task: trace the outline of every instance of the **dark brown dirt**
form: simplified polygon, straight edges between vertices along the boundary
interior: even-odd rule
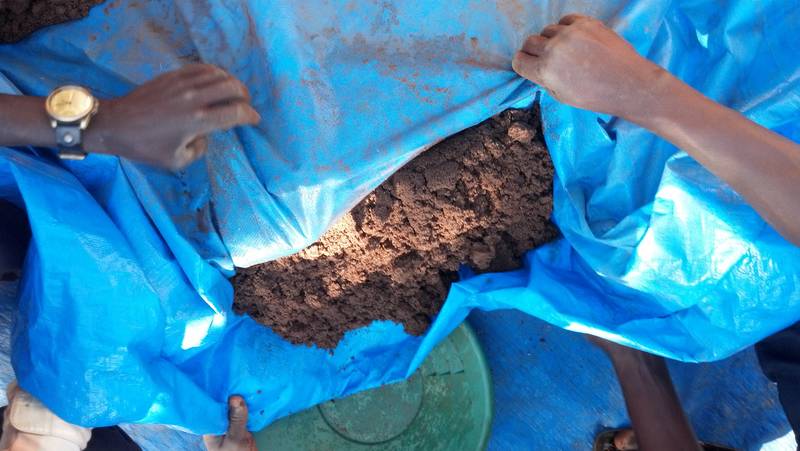
[[[5,44],[18,42],[40,28],[82,18],[88,15],[90,8],[104,2],[104,0],[0,0],[0,44]]]
[[[519,267],[523,252],[556,238],[557,232],[550,222],[553,168],[539,131],[538,112],[509,110],[477,126],[453,136],[420,155],[381,185],[335,225],[316,243],[298,254],[240,271],[234,281],[236,310],[247,313],[293,343],[315,344],[323,348],[334,348],[346,331],[370,324],[374,320],[390,320],[403,324],[407,332],[417,335],[424,333],[439,310],[460,264],[465,263],[479,271],[503,271]]]

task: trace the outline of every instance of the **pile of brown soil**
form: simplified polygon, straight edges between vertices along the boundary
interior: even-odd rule
[[[105,0],[0,0],[0,44],[5,44],[18,42],[40,28],[82,18],[88,15],[90,8],[103,2]]]
[[[407,332],[418,335],[424,333],[441,306],[460,264],[465,263],[479,271],[503,271],[519,267],[523,253],[556,237],[557,232],[550,222],[553,168],[539,131],[538,112],[510,110],[450,138],[417,157],[380,186],[334,226],[316,243],[298,254],[240,271],[234,280],[236,310],[245,312],[293,343],[315,344],[323,348],[334,348],[346,331],[370,324],[374,320],[390,320],[403,324]]]

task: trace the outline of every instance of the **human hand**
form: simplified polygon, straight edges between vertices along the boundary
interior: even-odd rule
[[[517,73],[543,87],[558,101],[583,109],[620,116],[633,121],[646,114],[653,105],[659,93],[657,89],[663,80],[673,78],[666,71],[639,55],[631,45],[597,19],[577,14],[563,16],[559,23],[546,26],[540,34],[529,36],[515,56],[512,65]]]
[[[193,64],[162,75],[142,85],[126,96],[117,99],[101,101],[98,112],[86,132],[84,147],[89,152],[110,153],[155,166],[171,169],[178,169],[184,167],[204,154],[207,148],[206,134],[246,124],[258,124],[260,116],[250,104],[250,96],[246,87],[234,77],[219,67],[205,64]]]
[[[254,436],[247,430],[248,414],[248,409],[243,397],[236,395],[232,395],[228,401],[228,415],[229,423],[227,433],[221,436],[205,435],[203,439],[208,451],[257,451]]]

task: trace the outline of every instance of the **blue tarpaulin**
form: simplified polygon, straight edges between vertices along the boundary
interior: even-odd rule
[[[530,104],[538,89],[512,73],[509,60],[526,35],[574,10],[602,18],[632,42],[638,50],[715,99],[795,141],[800,141],[800,41],[792,38],[800,13],[789,1],[631,1],[449,0],[445,2],[240,0],[177,2],[116,0],[93,10],[88,19],[43,30],[21,44],[0,47],[0,72],[22,93],[41,96],[60,84],[81,83],[102,98],[121,95],[158,74],[197,60],[218,64],[245,81],[264,120],[260,125],[213,135],[209,155],[180,173],[167,173],[109,156],[93,155],[83,162],[59,162],[49,150],[0,149],[0,196],[26,208],[33,234],[21,285],[12,359],[20,383],[68,421],[93,426],[127,422],[173,424],[199,433],[224,431],[227,395],[243,393],[252,409],[251,429],[313,404],[408,376],[431,348],[473,309],[517,308],[561,327],[602,335],[640,348],[687,361],[721,359],[800,318],[800,250],[779,237],[739,196],[679,150],[625,121],[563,106],[542,95],[545,136],[556,168],[554,218],[565,238],[528,254],[524,270],[471,277],[454,285],[439,316],[423,338],[407,336],[399,325],[383,321],[347,334],[334,352],[289,344],[266,328],[231,312],[233,266],[246,266],[287,255],[313,242],[331,223],[397,169],[431,144],[513,105]]]
[[[616,377],[608,359],[601,351],[579,335],[562,330],[515,310],[486,312],[472,311],[468,320],[481,342],[491,370],[494,399],[492,427],[488,451],[555,449],[590,449],[598,431],[630,425]],[[698,437],[704,441],[727,445],[742,451],[794,451],[796,446],[793,434],[781,408],[775,388],[762,374],[755,354],[751,348],[720,361],[704,364],[669,363],[676,390]],[[185,451],[206,451],[201,438],[163,426],[137,424],[122,426],[144,451],[180,450]],[[10,362],[10,329],[16,306],[16,282],[0,282],[0,388],[15,378]],[[0,405],[6,402],[4,391],[0,390]]]

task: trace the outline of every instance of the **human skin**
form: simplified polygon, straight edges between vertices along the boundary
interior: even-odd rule
[[[546,89],[555,99],[578,108],[614,115],[645,127],[684,150],[734,189],[786,239],[796,245],[800,244],[800,182],[800,146],[754,123],[737,112],[715,103],[653,63],[638,55],[631,45],[597,19],[573,13],[544,28],[540,34],[528,37],[512,62],[516,72]],[[640,449],[648,451],[701,449],[677,397],[664,359],[591,336],[592,341],[605,351],[614,366],[626,403]],[[630,439],[630,434],[619,434],[618,439]]]
[[[168,169],[182,168],[203,155],[207,149],[206,135],[212,132],[248,124],[257,124],[261,118],[251,105],[249,92],[243,84],[221,68],[205,64],[193,64],[162,75],[140,86],[125,96],[115,99],[101,99],[99,108],[83,135],[83,148],[88,152],[114,155]],[[56,147],[55,135],[44,107],[45,99],[40,97],[0,95],[0,146],[33,146]]]
[[[519,74],[543,87],[557,100],[576,107],[617,116],[646,128],[682,149],[735,190],[780,234],[795,245],[800,245],[800,152],[799,145],[749,120],[739,113],[714,102],[655,64],[640,56],[630,44],[598,20],[573,13],[542,29],[542,33],[528,37],[513,59],[513,67]]]
[[[229,408],[228,413],[229,424],[228,429],[225,435],[219,436],[205,435],[203,439],[206,446],[209,451],[257,451],[254,436],[247,430],[248,414],[248,408],[244,400],[241,396],[235,395],[229,398],[228,404]]]
[[[100,108],[84,134],[83,146],[86,151],[115,155],[169,169],[179,169],[203,155],[207,148],[206,135],[212,132],[246,124],[258,124],[260,117],[250,104],[250,96],[245,86],[231,75],[218,67],[197,63],[160,76],[142,85],[127,95],[116,99],[100,100]],[[44,108],[45,99],[41,97],[0,95],[0,146],[39,146],[56,147],[55,136]],[[235,395],[228,400],[229,426],[225,435],[203,437],[208,451],[256,451],[255,440],[247,429],[248,409],[243,397]],[[0,256],[10,255],[0,245]],[[0,205],[3,212],[13,207],[7,205]]]
[[[647,451],[702,450],[685,414],[673,386],[665,360],[661,357],[646,353],[595,337],[589,337],[591,341],[599,347],[608,355],[617,376],[640,450]]]

